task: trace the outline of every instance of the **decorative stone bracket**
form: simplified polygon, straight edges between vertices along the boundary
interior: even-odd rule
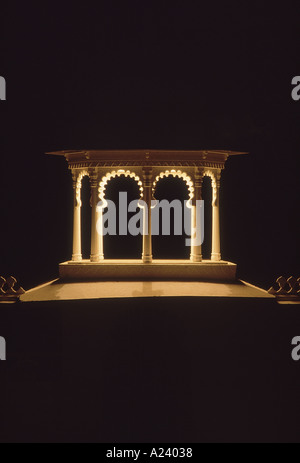
[[[18,286],[17,281],[14,277],[10,276],[9,278],[5,279],[4,277],[0,276],[0,303],[3,302],[16,302],[19,300],[20,296],[24,294],[26,292],[25,291],[22,287]]]
[[[300,278],[296,279],[293,276],[287,279],[282,276],[277,279],[275,284],[268,290],[269,294],[274,295],[280,301],[300,301]]]

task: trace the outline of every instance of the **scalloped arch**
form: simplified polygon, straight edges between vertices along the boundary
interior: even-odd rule
[[[85,170],[80,172],[76,180],[76,197],[77,205],[80,207],[82,207],[81,195],[82,183],[83,178],[87,176],[90,177],[89,172]]]
[[[194,184],[191,178],[187,173],[183,172],[180,170],[176,170],[172,169],[174,170],[166,170],[165,172],[161,172],[156,178],[153,184],[153,195],[155,194],[156,188],[158,183],[162,178],[171,176],[181,178],[187,185],[189,192],[189,198],[191,201],[194,197]]]
[[[216,176],[214,172],[210,170],[206,170],[203,175],[211,178],[211,182],[213,194],[213,202],[212,200],[213,206],[216,202],[217,198],[217,181]]]
[[[135,173],[128,170],[120,170],[116,171],[108,172],[106,175],[102,177],[102,179],[99,184],[100,185],[98,190],[99,192],[99,197],[101,201],[105,202],[105,193],[106,187],[109,181],[114,178],[123,176],[127,177],[132,178],[136,181],[139,187],[141,198],[143,197],[143,185],[141,180],[139,176]]]

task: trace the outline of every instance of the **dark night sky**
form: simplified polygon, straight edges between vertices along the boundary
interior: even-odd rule
[[[223,176],[222,199],[223,257],[239,264],[239,277],[267,288],[280,274],[299,276],[299,192],[300,103],[291,99],[291,79],[299,73],[300,38],[298,13],[284,4],[281,8],[260,3],[237,3],[233,9],[226,4],[188,3],[175,1],[168,7],[163,2],[98,2],[91,6],[86,2],[77,7],[40,3],[37,7],[30,2],[5,7],[1,15],[1,74],[7,79],[7,101],[0,104],[1,121],[1,245],[0,274],[17,276],[26,288],[56,277],[58,263],[69,258],[71,253],[72,203],[71,180],[64,160],[45,156],[45,151],[62,149],[143,148],[204,149],[224,149],[250,151],[250,156],[231,159]]]

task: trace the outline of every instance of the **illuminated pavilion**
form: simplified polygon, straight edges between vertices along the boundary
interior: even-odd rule
[[[74,202],[73,243],[73,255],[70,261],[60,264],[60,279],[101,280],[135,279],[144,280],[171,279],[188,280],[236,280],[236,265],[222,260],[221,254],[220,223],[219,218],[221,173],[229,156],[238,155],[247,153],[219,150],[203,151],[143,150],[69,150],[46,153],[53,155],[64,156],[68,163],[73,179]],[[156,186],[160,178],[171,176],[182,178],[186,183],[190,200],[192,226],[196,226],[196,201],[202,200],[202,186],[204,177],[208,176],[211,180],[213,196],[212,207],[212,241],[211,260],[203,260],[201,245],[196,244],[192,237],[191,244],[190,260],[154,260],[152,254],[151,219],[151,202],[154,198]],[[102,215],[102,209],[98,207],[99,201],[105,201],[106,186],[111,179],[120,176],[130,177],[136,180],[140,190],[141,199],[149,206],[144,209],[144,224],[148,223],[147,232],[143,236],[143,247],[140,260],[106,260],[102,234],[97,232],[97,224]],[[81,195],[82,181],[85,176],[89,177],[91,189],[92,222],[91,227],[91,247],[90,260],[83,260],[81,246]]]

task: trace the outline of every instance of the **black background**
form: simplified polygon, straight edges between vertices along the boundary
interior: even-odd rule
[[[297,62],[300,42],[297,10],[288,7],[264,6],[264,2],[231,5],[224,4],[184,4],[174,1],[171,6],[153,2],[99,2],[93,5],[40,4],[35,6],[30,2],[4,8],[1,29],[2,40],[1,71],[7,81],[7,101],[1,103],[1,196],[2,200],[1,215],[1,273],[17,275],[26,288],[57,276],[57,263],[69,258],[71,253],[72,215],[72,194],[71,181],[64,159],[47,157],[43,154],[48,150],[119,148],[226,149],[248,151],[250,156],[231,159],[223,176],[222,213],[224,258],[238,263],[240,277],[267,288],[280,274],[297,274],[299,255],[298,237],[299,233],[297,201],[299,197],[299,104],[291,99],[291,80],[298,72]]]
[[[66,149],[138,148],[157,149],[222,149],[248,151],[249,155],[230,159],[223,175],[222,192],[222,245],[224,258],[238,263],[240,278],[267,289],[280,274],[299,276],[299,142],[300,104],[291,99],[291,79],[299,73],[300,36],[299,31],[299,7],[251,2],[237,4],[197,2],[145,2],[132,1],[67,4],[25,2],[1,6],[1,73],[7,80],[7,101],[0,104],[1,124],[1,165],[0,175],[1,219],[0,274],[16,276],[26,289],[57,277],[57,263],[70,258],[72,227],[72,184],[65,160],[44,155],[46,151]],[[297,310],[286,311],[288,322],[281,311],[273,324],[272,310],[261,320],[256,320],[257,309],[248,309],[249,333],[262,322],[264,343],[256,350],[251,336],[247,337],[253,355],[251,367],[242,384],[236,385],[242,403],[243,391],[250,397],[250,391],[264,369],[256,363],[284,322],[288,325],[280,353],[281,362],[289,362],[289,344],[297,325]],[[248,428],[239,413],[239,403],[229,394],[228,400],[235,400],[231,410],[238,420],[227,435],[225,417],[230,414],[219,396],[213,414],[224,412],[218,432],[212,424],[206,434],[195,434],[196,424],[183,438],[198,440],[246,439],[295,440],[295,434],[285,432],[269,414],[270,423],[264,427],[259,417],[261,432],[255,435],[255,419]],[[38,435],[36,421],[32,420],[28,439],[80,439],[80,432],[64,431],[58,436],[54,433],[55,412],[53,408],[46,433]],[[36,387],[42,376],[41,365],[47,349],[38,348],[37,333],[45,332],[40,324],[28,322],[37,345],[28,347],[31,354],[40,349],[40,357],[36,364],[37,378],[21,372],[21,379]],[[204,371],[215,359],[207,354],[208,344],[218,342],[213,332],[222,308],[215,307],[210,316],[203,342],[207,356]],[[281,393],[286,397],[294,381],[295,365],[289,365],[293,372],[287,384],[278,383],[275,356],[269,366],[279,389],[268,406],[270,411]],[[56,348],[58,363],[62,362],[60,342],[64,339],[60,318],[65,311],[55,308],[56,324],[47,311],[50,325],[59,340]],[[156,241],[156,256],[177,247],[177,241]],[[12,324],[5,308],[1,329],[16,343]],[[12,417],[5,439],[21,439],[21,432]],[[116,434],[116,439],[135,440],[148,435],[144,426],[145,434],[130,432]],[[168,344],[161,332],[150,364]],[[90,430],[81,439],[112,440],[113,432],[102,437]],[[92,382],[99,344],[86,367]],[[281,415],[293,426],[292,410],[280,402]],[[115,248],[112,243],[108,255],[122,256],[126,242]],[[147,406],[151,407],[151,388],[143,377]],[[257,392],[248,409],[249,414],[255,403],[260,411],[263,401]],[[139,330],[138,312],[128,310],[131,323]],[[58,408],[65,391],[53,390],[53,400]],[[229,318],[237,331],[242,319],[234,319],[235,309],[232,305]],[[228,346],[231,354],[241,341],[233,336]],[[173,181],[173,192],[183,198],[184,190]],[[166,332],[169,313],[159,321],[153,316],[152,324],[165,323]],[[191,324],[203,322],[203,315],[192,314]],[[199,350],[189,347],[194,356],[189,368],[194,368]],[[165,440],[180,439],[180,433],[170,431]],[[169,301],[166,306],[173,305],[180,315],[180,302]],[[75,418],[70,404],[63,417]],[[87,413],[91,428],[97,429],[95,420]],[[155,377],[164,383],[164,375],[157,369]],[[189,404],[192,408],[197,391],[193,390]],[[183,358],[171,366],[181,368],[184,364]],[[212,402],[208,378],[205,391]],[[168,392],[159,390],[160,404]],[[140,382],[133,378],[126,393],[135,385]],[[137,253],[140,246],[136,240],[131,246]],[[88,231],[83,243],[88,254]],[[115,302],[114,307],[116,319],[121,312]],[[118,380],[122,383],[122,369],[117,369]],[[171,346],[165,361],[173,359]],[[229,375],[238,367],[232,362]],[[128,360],[135,350],[131,343]],[[170,345],[178,345],[175,334]],[[274,386],[264,384],[265,393]],[[109,426],[119,420],[116,413]],[[21,340],[14,352],[21,352]],[[153,310],[158,317],[160,304]],[[182,397],[177,389],[176,402]],[[136,409],[136,417],[141,421],[142,417]],[[238,423],[244,423],[240,435]],[[127,189],[134,195],[134,186]],[[14,362],[21,362],[16,353]],[[202,383],[199,376],[194,384]]]

